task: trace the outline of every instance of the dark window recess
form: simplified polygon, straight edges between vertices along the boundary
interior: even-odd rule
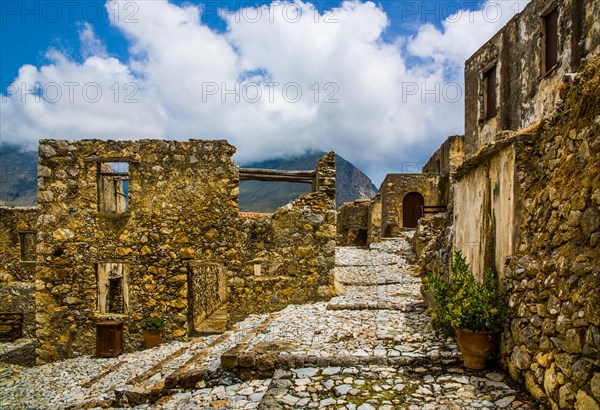
[[[545,39],[545,73],[551,70],[558,62],[558,8],[556,8],[544,17]]]
[[[121,313],[124,311],[124,307],[123,288],[122,284],[123,278],[121,277],[109,277],[108,296],[108,312],[113,313]]]
[[[485,89],[485,119],[489,120],[497,116],[497,95],[496,91],[497,87],[496,66],[495,64],[493,67],[486,71],[484,75]]]
[[[117,213],[126,212],[128,209],[129,170],[129,163],[99,163],[98,186],[98,208],[99,212],[112,213]]]
[[[126,264],[120,263],[99,263],[97,269],[98,303],[98,310],[102,313],[126,313],[128,306],[128,268]]]
[[[36,232],[20,232],[19,235],[20,239],[21,261],[27,262],[36,261]]]

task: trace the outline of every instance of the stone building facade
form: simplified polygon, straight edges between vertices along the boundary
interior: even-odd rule
[[[136,350],[141,344],[140,319],[154,314],[164,319],[167,339],[180,339],[202,332],[224,331],[226,327],[252,313],[262,313],[280,309],[291,303],[301,303],[329,298],[333,293],[333,268],[335,261],[335,156],[331,152],[319,161],[312,182],[312,192],[301,197],[269,216],[241,217],[238,212],[239,170],[230,158],[236,149],[224,141],[164,141],[156,140],[122,141],[83,140],[79,141],[41,140],[39,150],[38,185],[38,207],[30,209],[0,209],[2,225],[0,293],[18,296],[14,298],[3,297],[1,310],[25,311],[26,335],[37,337],[37,362],[42,363],[95,352],[96,322],[107,319],[124,321],[124,343],[126,351]]]
[[[565,88],[571,76],[579,70],[585,58],[597,52],[600,45],[600,33],[598,19],[598,3],[592,0],[582,1],[562,1],[536,0],[531,3],[473,55],[465,64],[465,164],[458,170],[457,181],[454,185],[456,200],[454,218],[455,231],[454,244],[457,249],[461,249],[477,274],[482,274],[484,267],[492,267],[501,273],[506,257],[514,252],[518,225],[519,201],[515,184],[516,175],[514,133],[534,130],[564,102],[560,90]]]
[[[553,408],[598,408],[600,401],[600,344],[598,299],[600,216],[598,197],[600,190],[599,169],[600,99],[600,3],[594,0],[568,1],[534,0],[465,63],[465,160],[454,176],[453,248],[463,252],[476,275],[480,277],[486,268],[496,269],[509,299],[510,317],[501,341],[501,359],[514,378],[522,382],[533,395]]]
[[[382,215],[381,220],[382,229],[381,233],[382,237],[395,237],[402,228],[416,228],[418,220],[425,212],[443,210],[447,204],[446,197],[448,179],[440,174],[388,174],[382,183],[380,189],[382,203],[381,208]]]

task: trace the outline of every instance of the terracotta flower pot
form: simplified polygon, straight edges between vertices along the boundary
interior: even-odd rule
[[[144,343],[147,348],[151,348],[156,346],[160,344],[162,337],[162,332],[158,331],[152,331],[144,330],[143,335]]]
[[[486,361],[496,354],[499,332],[474,332],[464,329],[458,329],[456,332],[458,345],[462,354],[464,366],[471,369],[484,369]]]

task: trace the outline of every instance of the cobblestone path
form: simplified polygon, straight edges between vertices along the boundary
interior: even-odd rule
[[[156,348],[123,355],[115,359],[79,358],[31,368],[0,362],[0,409],[63,408],[109,408],[132,407],[139,409],[291,409],[317,408],[338,409],[535,409],[539,408],[528,395],[517,389],[500,370],[470,371],[462,367],[454,340],[437,337],[428,327],[429,319],[419,293],[420,279],[411,274],[412,268],[407,260],[412,254],[405,238],[374,244],[370,249],[338,248],[335,274],[339,295],[328,302],[289,306],[280,312],[268,315],[253,315],[222,335],[198,338],[188,342],[166,343]],[[15,344],[0,344],[0,357],[9,357],[11,348],[22,348],[26,341]]]

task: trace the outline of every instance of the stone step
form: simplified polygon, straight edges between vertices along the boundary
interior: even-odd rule
[[[228,360],[223,362],[223,370],[234,373],[243,380],[273,377],[275,370],[285,370],[308,367],[316,367],[320,368],[333,367],[373,366],[406,367],[429,366],[440,365],[444,366],[461,365],[460,356],[453,352],[443,356],[435,357],[406,353],[401,356],[392,357],[386,356],[356,356],[352,355],[329,357],[296,355],[292,355],[287,352],[239,352],[229,354]]]
[[[228,305],[224,304],[217,310],[201,323],[199,327],[195,331],[195,335],[204,335],[219,334],[223,333],[227,330],[228,316]]]
[[[329,303],[327,306],[327,310],[393,310],[405,312],[425,311],[426,305],[422,302],[418,301],[416,302],[399,303],[397,302],[378,302],[356,303]]]
[[[212,338],[210,342],[206,343],[207,337],[201,337],[191,341],[187,350],[181,354],[173,354],[144,373],[132,379],[123,386],[114,391],[115,400],[113,405],[120,406],[133,406],[156,402],[164,396],[168,396],[173,389],[180,388],[188,389],[194,388],[199,381],[210,379],[219,373],[221,355],[242,339],[256,327],[260,326],[268,317],[257,316],[235,326],[230,330]],[[199,348],[192,350],[194,346],[200,346]]]

